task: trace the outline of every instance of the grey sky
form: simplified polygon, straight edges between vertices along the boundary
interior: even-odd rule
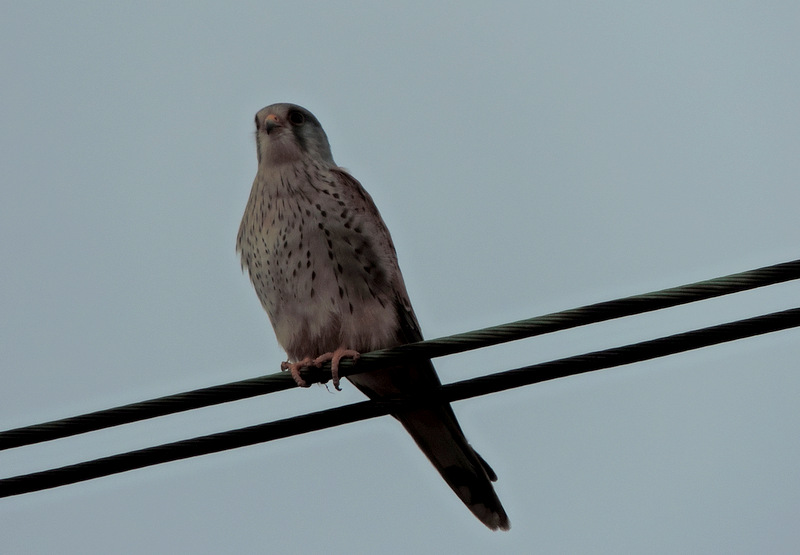
[[[457,6],[443,3],[155,3],[128,5],[4,3],[0,20],[0,167],[4,176],[0,189],[0,430],[276,371],[283,355],[234,252],[235,235],[256,168],[252,115],[274,101],[301,103],[323,122],[334,156],[368,188],[392,231],[410,294],[426,337],[434,337],[800,258],[800,32],[800,7],[792,2],[548,3]],[[63,553],[792,553],[800,546],[799,333],[795,330],[458,403],[454,406],[469,439],[500,475],[497,489],[513,523],[509,534],[490,533],[461,505],[397,423],[386,418],[0,501],[0,552],[14,554]],[[436,364],[444,382],[797,306],[800,285],[786,285],[440,360]],[[315,387],[0,453],[3,477],[362,400],[349,383],[340,394]]]

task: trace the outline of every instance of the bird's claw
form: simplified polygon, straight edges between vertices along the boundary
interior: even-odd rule
[[[329,352],[321,355],[314,359],[313,364],[318,367],[322,365],[322,363],[329,361],[331,362],[331,366],[332,382],[334,387],[337,391],[341,391],[339,385],[340,381],[339,372],[339,364],[342,358],[347,357],[351,358],[355,361],[360,357],[360,353],[352,349],[338,348],[333,352]]]
[[[320,366],[314,360],[309,357],[307,357],[302,360],[297,362],[291,362],[287,361],[281,362],[281,371],[289,371],[292,377],[299,387],[309,387],[309,384],[300,376],[300,370],[312,366]]]
[[[352,349],[340,348],[334,351],[323,354],[314,359],[307,357],[300,361],[296,362],[285,361],[281,363],[281,370],[285,371],[289,371],[292,377],[299,387],[309,387],[308,383],[301,377],[300,372],[301,369],[314,366],[319,368],[325,362],[331,361],[331,372],[333,385],[336,390],[341,391],[340,385],[339,365],[342,358],[347,357],[351,358],[355,361],[360,357],[360,353]]]

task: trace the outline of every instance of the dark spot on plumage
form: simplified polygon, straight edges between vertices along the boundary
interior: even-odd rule
[[[363,266],[363,270],[368,274],[371,274],[372,270],[373,267],[370,265],[365,265],[367,266]]]
[[[316,276],[316,272],[314,271],[312,271],[311,278],[312,281],[315,280]]]
[[[331,250],[333,248],[333,244],[331,239],[327,239],[327,242],[329,250]]]
[[[340,286],[338,289],[340,299],[341,297],[342,299],[344,295],[344,291],[342,287]]]
[[[344,223],[344,227],[347,229],[350,229],[351,227],[351,223],[352,222],[348,221]]]
[[[327,238],[328,237],[330,236],[330,231],[327,229],[325,229],[324,232]]]
[[[343,273],[343,268],[341,264],[337,264],[337,269],[340,274]]]
[[[306,254],[306,258],[309,259],[311,258],[311,254],[310,250],[307,250]]]
[[[329,259],[333,260],[334,256],[333,252],[330,249],[328,252]]]
[[[346,219],[349,213],[347,209],[346,209],[342,211],[339,218]]]
[[[353,303],[348,303],[349,305],[349,310],[350,314],[353,314],[354,308],[352,304]]]
[[[318,223],[318,228],[322,230],[324,230],[325,229],[323,223],[319,222],[321,223]]]
[[[327,212],[325,210],[321,210],[320,213],[320,214],[323,218],[327,216]]]
[[[333,198],[338,199],[340,198],[339,194],[337,193],[332,194]]]
[[[354,229],[355,232],[360,234],[361,232],[362,234],[362,230],[360,226],[356,226]]]
[[[309,260],[307,260],[306,264],[306,268],[309,268],[311,265],[311,261]]]
[[[292,276],[295,277],[296,277],[297,273],[297,271],[295,268],[292,273]]]

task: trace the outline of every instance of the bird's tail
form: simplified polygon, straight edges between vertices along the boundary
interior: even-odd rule
[[[491,482],[498,480],[496,474],[480,455],[469,445],[461,430],[449,405],[433,408],[435,409],[414,410],[396,416],[447,483],[474,515],[492,530],[508,530],[510,526],[509,519],[498,498]]]
[[[399,420],[450,487],[476,517],[492,530],[508,530],[510,525],[509,519],[496,494],[491,482],[496,481],[497,476],[488,464],[468,443],[449,404],[404,411],[393,415]],[[387,369],[355,375],[349,378],[354,384],[371,398],[392,397],[399,393],[408,391],[409,381],[418,387],[432,379],[439,382],[429,362],[421,367]],[[396,387],[387,388],[395,391],[386,390],[389,383]]]

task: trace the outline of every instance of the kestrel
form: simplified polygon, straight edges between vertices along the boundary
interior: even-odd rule
[[[283,364],[300,386],[307,386],[298,370],[331,359],[334,387],[339,387],[338,369],[340,358],[422,340],[421,331],[408,297],[390,234],[371,198],[358,181],[334,162],[326,135],[316,117],[298,105],[282,103],[266,107],[255,115],[258,169],[238,233],[237,249],[279,341],[291,361]],[[434,406],[403,411],[393,415],[402,424],[455,493],[489,529],[509,529],[509,520],[491,484],[498,477],[467,441],[448,402]],[[423,393],[441,385],[432,363],[426,360],[359,374],[347,378],[371,399],[399,398]]]

